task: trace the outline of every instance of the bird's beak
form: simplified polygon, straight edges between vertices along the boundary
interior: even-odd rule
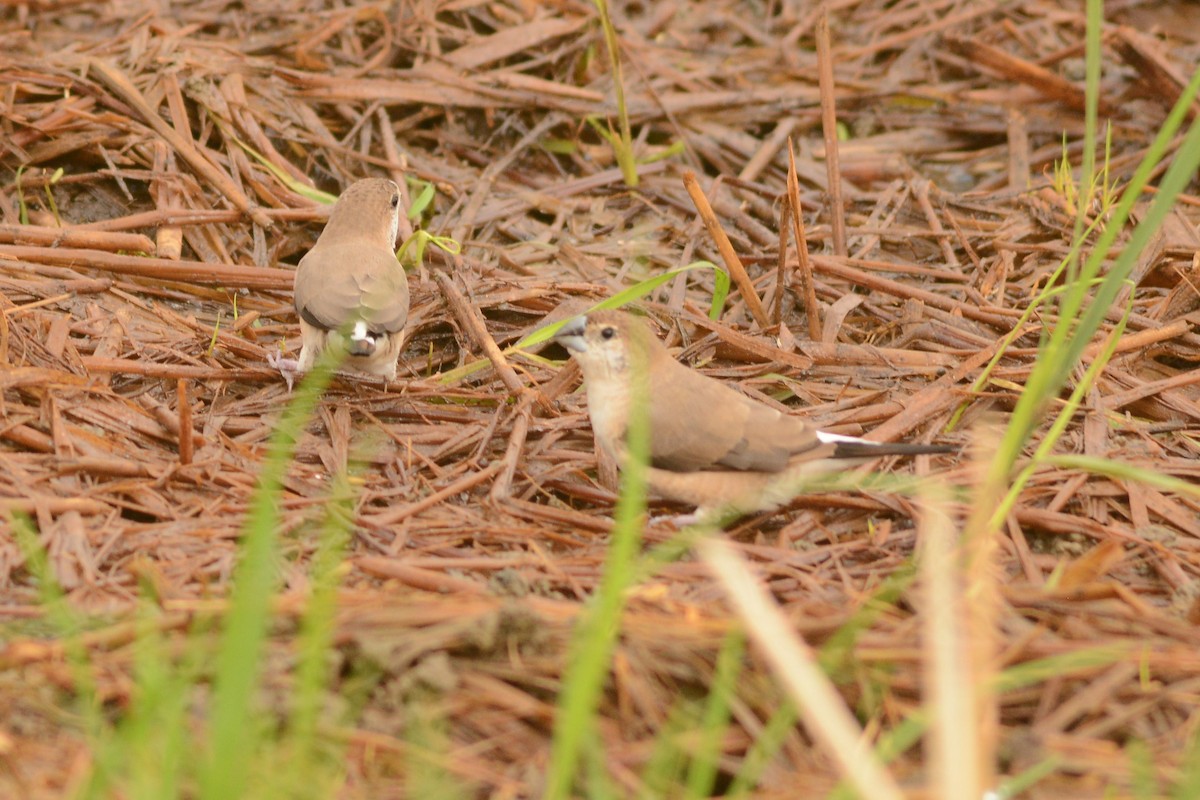
[[[578,316],[568,321],[552,338],[572,353],[587,352],[587,346],[584,336],[586,317]]]

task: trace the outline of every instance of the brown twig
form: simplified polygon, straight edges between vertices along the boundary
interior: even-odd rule
[[[848,254],[846,236],[845,212],[838,155],[839,150],[837,126],[837,116],[831,38],[827,7],[823,7],[815,31],[822,116],[822,128],[829,194],[833,246],[835,255],[844,256]]]
[[[521,396],[530,390],[517,375],[476,312],[448,274],[436,270],[435,278],[455,317],[466,332],[492,363],[501,379],[512,395]],[[544,407],[549,407],[543,398],[540,404]]]
[[[188,397],[187,388],[187,381],[183,378],[178,378],[176,386],[176,391],[179,415],[178,423],[179,427],[179,460],[182,465],[187,465],[192,462],[193,454],[193,433],[191,407]]]
[[[686,171],[683,176],[684,185],[719,252],[752,316],[761,328],[768,328],[770,323],[768,318],[751,280],[725,232],[698,183],[694,172]]]
[[[0,243],[42,247],[59,247],[101,250],[114,252],[119,251],[154,253],[155,248],[154,242],[143,234],[120,233],[89,230],[76,226],[60,228],[32,225],[0,225]]]
[[[801,296],[804,302],[810,339],[820,341],[822,329],[821,311],[817,300],[803,218],[803,210],[792,142],[789,137],[788,144],[789,168],[788,167],[787,190],[788,201],[786,208],[789,213],[792,232],[797,244],[798,260],[798,273],[801,284]]]
[[[0,245],[0,257],[73,267],[79,267],[164,280],[214,284],[232,288],[287,289],[293,285],[294,273],[289,270],[270,268],[132,256],[93,250],[70,248],[35,247],[19,245]]]

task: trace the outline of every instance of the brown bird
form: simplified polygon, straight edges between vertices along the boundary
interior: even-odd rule
[[[409,314],[409,292],[405,272],[395,256],[395,243],[401,210],[400,191],[392,180],[372,178],[354,182],[338,199],[317,242],[300,261],[294,278],[294,304],[300,319],[302,346],[298,361],[272,359],[288,379],[288,372],[308,372],[327,345],[336,342],[346,351],[346,367],[394,381],[404,341],[404,328]]]
[[[596,311],[570,321],[554,338],[570,351],[582,369],[590,418],[597,441],[620,464],[624,459],[633,380],[638,373],[645,375],[649,430],[648,487],[665,498],[697,506],[701,511],[731,505],[745,512],[773,508],[789,500],[798,477],[832,471],[882,456],[958,452],[954,446],[871,442],[857,438],[824,432],[677,362],[641,319],[619,311]]]

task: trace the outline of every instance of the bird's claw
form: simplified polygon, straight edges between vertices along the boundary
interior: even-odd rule
[[[272,351],[267,354],[267,363],[273,368],[279,371],[286,383],[289,393],[293,390],[293,386],[296,378],[299,373],[299,361],[289,358],[284,358],[280,353]]]

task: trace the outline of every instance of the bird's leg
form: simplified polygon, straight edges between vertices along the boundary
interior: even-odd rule
[[[667,514],[650,517],[647,524],[652,525],[662,524],[674,526],[678,531],[694,525],[710,526],[720,529],[742,517],[748,510],[737,510],[732,506],[698,506],[694,512],[686,514]]]

